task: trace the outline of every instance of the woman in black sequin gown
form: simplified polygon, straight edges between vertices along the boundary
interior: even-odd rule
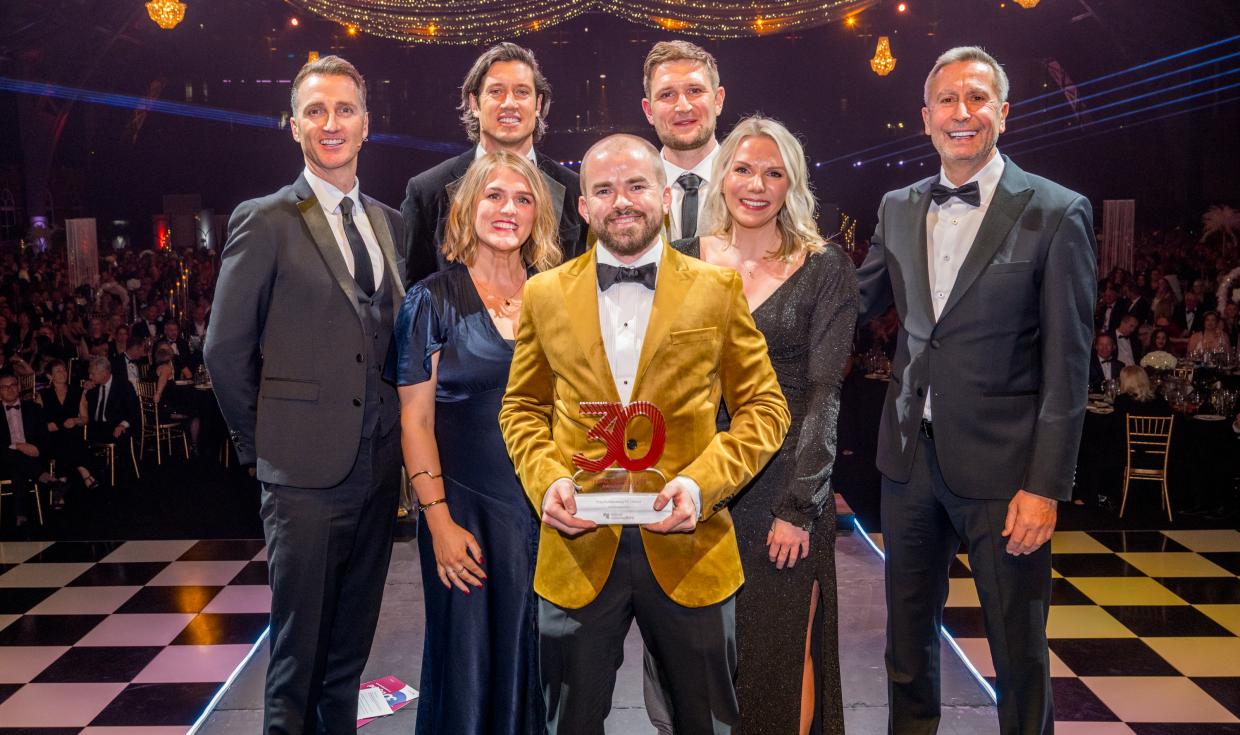
[[[480,157],[462,179],[450,210],[443,247],[451,266],[414,285],[406,295],[395,328],[398,356],[395,376],[401,400],[403,458],[421,509],[417,535],[427,614],[416,728],[418,735],[524,735],[545,729],[545,713],[537,668],[536,602],[533,579],[539,523],[517,478],[499,430],[498,415],[512,358],[512,343],[520,316],[522,287],[528,272],[558,264],[557,218],[540,175],[527,159],[504,151]]]
[[[769,354],[792,415],[792,424],[783,447],[731,507],[746,580],[737,597],[738,697],[744,735],[807,733],[844,733],[840,684],[834,555],[835,511],[830,479],[835,453],[842,372],[851,348],[856,316],[857,286],[853,264],[839,248],[824,242],[817,232],[803,151],[794,137],[778,122],[754,116],[741,121],[723,143],[706,196],[700,232],[714,234],[675,243],[679,251],[740,271],[756,324],[766,337]]]

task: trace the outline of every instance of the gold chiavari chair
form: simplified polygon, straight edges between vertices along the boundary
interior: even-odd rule
[[[3,522],[3,511],[4,499],[11,497],[16,491],[12,489],[12,480],[0,480],[0,522]],[[36,514],[40,526],[44,525],[44,520],[39,487],[37,482],[32,484],[29,492],[33,494],[35,501]]]
[[[140,404],[142,423],[139,448],[139,454],[145,455],[146,439],[153,439],[157,461],[157,465],[162,463],[162,443],[166,441],[168,446],[167,453],[172,454],[172,441],[179,437],[182,441],[185,458],[189,458],[189,447],[186,432],[182,423],[172,417],[161,419],[159,406],[155,397],[157,384],[143,381],[136,386]]]
[[[1167,473],[1173,417],[1150,417],[1129,415],[1127,419],[1126,431],[1127,443],[1127,458],[1124,476],[1121,505],[1119,515],[1123,516],[1128,496],[1130,483],[1135,480],[1158,482],[1161,487],[1161,507],[1165,508],[1169,522],[1173,522],[1168,490]]]

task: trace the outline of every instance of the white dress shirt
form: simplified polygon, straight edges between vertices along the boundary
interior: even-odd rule
[[[617,392],[622,402],[627,404],[631,397],[643,343],[653,305],[654,291],[639,283],[617,282],[605,291],[598,290],[598,304],[601,332],[611,372]],[[665,245],[661,240],[627,268],[660,263]],[[595,248],[598,264],[620,267],[625,265],[604,247]]]
[[[537,158],[533,147],[531,146],[525,155],[526,158],[537,167]],[[480,142],[476,147],[474,159],[475,161],[483,157],[487,152]]]
[[[15,449],[17,444],[21,444],[26,442],[20,407],[20,401],[13,404],[5,404],[3,408],[8,426],[10,435],[11,442],[8,449]],[[9,405],[17,406],[17,410],[13,411],[9,410]]]
[[[610,370],[618,395],[623,403],[628,404],[631,398],[644,340],[652,310],[655,291],[639,283],[617,282],[605,291],[598,290],[598,303],[600,327]],[[658,243],[632,263],[624,264],[603,246],[596,247],[597,263],[618,267],[623,266],[634,268],[649,264],[659,265],[666,244],[660,239]],[[701,509],[700,488],[693,479],[682,475],[678,477],[688,488],[699,515]]]
[[[347,194],[342,192],[333,185],[312,173],[308,167],[303,172],[325,215],[345,263],[350,274],[355,276],[355,265],[352,250],[345,235],[343,219],[339,204],[346,196],[353,200],[353,220],[367,249],[373,270],[375,288],[381,287],[384,270],[384,258],[369,220],[365,209],[360,200],[360,183],[355,177],[355,185]]]
[[[684,169],[669,161],[664,156],[660,156],[666,176],[667,184],[671,187],[672,199],[669,221],[670,223],[669,236],[672,241],[682,239],[681,228],[681,214],[682,204],[685,194],[683,188],[677,183],[677,179],[684,173],[689,172],[693,173],[701,178],[698,195],[698,226],[701,224],[700,216],[705,200],[705,191],[710,179],[712,167],[720,149],[716,142],[710,153],[692,169]]]
[[[1116,353],[1115,357],[1126,366],[1131,366],[1136,364],[1132,342],[1136,337],[1135,331],[1132,335],[1124,335],[1116,334],[1115,340],[1116,344]]]
[[[976,181],[979,188],[980,206],[974,207],[954,197],[940,205],[930,202],[926,221],[928,270],[931,301],[935,318],[939,318],[953,288],[960,269],[973,244],[1003,172],[1004,162],[997,149],[988,163],[965,183]],[[923,419],[932,419],[930,391],[929,390],[923,410]],[[946,186],[955,186],[941,167],[939,182]]]

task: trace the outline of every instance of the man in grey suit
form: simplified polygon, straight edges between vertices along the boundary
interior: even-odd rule
[[[926,80],[923,122],[941,159],[941,174],[884,195],[870,251],[859,271],[863,322],[895,304],[900,324],[891,382],[881,419],[877,463],[882,475],[882,531],[887,560],[889,730],[901,734],[935,733],[940,715],[938,631],[948,590],[948,568],[962,541],[968,550],[996,674],[1000,732],[1033,735],[1053,732],[1046,626],[1050,597],[1050,538],[1056,522],[1057,501],[1070,499],[1085,403],[1097,275],[1091,204],[1082,196],[1022,170],[994,148],[1007,116],[1008,79],[996,61],[978,47],[961,47],[942,54]]]
[[[292,84],[292,133],[304,152],[305,169],[293,184],[271,195],[240,204],[231,217],[206,341],[205,360],[240,460],[257,464],[272,597],[271,658],[266,680],[264,733],[354,733],[360,677],[371,646],[391,551],[399,488],[398,402],[394,387],[381,379],[403,290],[395,244],[402,240],[399,213],[359,192],[356,160],[368,131],[364,80],[351,63],[330,55],[304,66]]]

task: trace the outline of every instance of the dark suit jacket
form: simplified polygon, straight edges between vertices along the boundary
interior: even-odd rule
[[[153,331],[148,325],[145,319],[140,319],[133,323],[130,330],[132,335],[147,338],[152,340],[162,335],[162,321],[156,321]]]
[[[475,159],[476,148],[471,146],[467,151],[456,157],[445,161],[409,179],[405,200],[400,207],[404,225],[403,250],[407,264],[406,282],[411,285],[446,266],[440,248],[455,186]],[[539,168],[550,191],[554,207],[560,222],[559,242],[564,262],[585,252],[588,228],[578,213],[580,190],[578,174],[536,150],[535,155]]]
[[[1097,312],[1096,327],[1098,331],[1105,332],[1114,332],[1118,327],[1122,319],[1127,313],[1127,303],[1122,299],[1117,299],[1113,306],[1109,319],[1106,319],[1106,306],[1100,304]]]
[[[1151,321],[1152,308],[1149,297],[1140,296],[1135,299],[1131,300],[1126,303],[1126,314],[1130,314],[1138,318],[1139,323],[1143,324]]]
[[[323,211],[308,182],[300,175],[295,183],[271,195],[239,204],[229,222],[204,353],[205,362],[241,463],[257,463],[257,477],[262,482],[310,488],[334,486],[346,478],[355,461],[361,436],[369,348],[353,280]],[[402,241],[402,226],[398,212],[363,194],[362,204],[384,256],[384,276],[393,292],[393,321],[401,303],[403,263],[394,244]],[[382,382],[380,427],[395,427],[399,403],[394,386]],[[393,360],[395,340],[387,358]]]
[[[1193,316],[1192,323],[1189,325],[1188,314],[1182,301],[1177,307],[1172,317],[1172,322],[1177,325],[1182,333],[1186,336],[1194,332],[1202,331],[1203,328],[1202,321],[1203,316],[1207,310],[1203,308],[1200,304],[1191,312]]]
[[[928,389],[933,392],[934,443],[946,485],[960,497],[1006,500],[1020,490],[1063,500],[1069,499],[1084,416],[1097,280],[1091,205],[1085,198],[1046,179],[1025,172],[1005,157],[1005,167],[993,198],[937,322],[932,310],[927,261],[926,218],[934,176],[883,196],[871,248],[859,272],[862,322],[883,312],[894,302],[900,323],[892,376],[881,420],[877,458],[878,470],[895,482],[908,482]]]
[[[1100,390],[1105,377],[1102,362],[1096,354],[1092,354],[1090,362],[1089,377],[1089,386],[1091,390]],[[1111,379],[1118,379],[1121,370],[1124,366],[1117,358],[1113,357],[1107,361],[1111,364]]]
[[[123,421],[128,422],[130,433],[137,432],[140,427],[141,418],[139,400],[135,390],[124,374],[113,373],[104,412],[106,419],[101,427],[96,419],[101,386],[95,386],[86,393],[88,413],[88,422],[95,425],[95,431],[105,429],[110,432]]]
[[[21,400],[22,426],[26,442],[35,446],[39,449],[41,460],[45,460],[48,447],[48,437],[47,420],[40,405],[33,401]],[[7,449],[13,441],[9,429],[7,418],[0,420],[0,449]],[[6,411],[0,406],[0,412]]]
[[[1144,354],[1144,350],[1138,333],[1134,331],[1128,338],[1130,342],[1134,364],[1139,364]],[[1116,356],[1118,359],[1119,353],[1119,341],[1122,337],[1115,332],[1109,334],[1116,343]]]
[[[127,366],[130,361],[126,353],[122,352],[110,359],[111,366],[113,375],[128,379],[128,375]],[[142,371],[149,363],[148,359],[144,358],[133,362],[139,367],[139,378],[142,374]]]

